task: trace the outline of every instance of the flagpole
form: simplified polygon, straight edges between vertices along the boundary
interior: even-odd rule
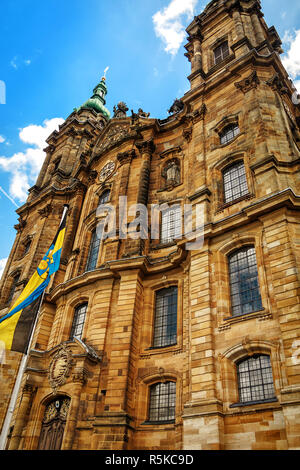
[[[0,450],[5,450],[10,426],[13,414],[16,404],[19,393],[20,388],[23,375],[26,369],[29,357],[29,354],[35,331],[39,317],[41,307],[44,299],[45,293],[45,289],[41,296],[41,297],[38,309],[34,323],[31,331],[30,338],[26,352],[23,356],[21,360],[17,376],[13,390],[8,408],[5,419],[3,425],[0,437]],[[65,204],[61,221],[61,223],[69,207],[67,204]]]
[[[41,307],[44,297],[45,291],[43,291],[36,316],[33,328],[32,329],[31,334],[26,353],[23,356],[21,360],[17,376],[12,394],[1,433],[0,440],[0,450],[5,450],[7,440],[11,421],[16,404],[19,393],[20,388],[23,375],[26,369],[29,357],[29,350],[30,352],[32,342],[40,312]]]

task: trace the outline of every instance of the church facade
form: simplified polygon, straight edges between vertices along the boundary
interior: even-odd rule
[[[96,86],[90,99],[70,115],[59,129],[50,135],[44,163],[35,186],[30,189],[26,203],[18,209],[17,235],[0,286],[0,315],[4,315],[12,301],[19,295],[45,253],[58,228],[64,203],[70,207],[60,269],[52,279],[44,298],[7,440],[9,450],[61,449],[66,450],[247,450],[283,450],[300,448],[300,136],[300,112],[298,96],[281,62],[281,42],[275,28],[266,25],[259,0],[214,0],[188,25],[186,55],[191,64],[190,90],[169,109],[169,117],[163,120],[152,118],[141,109],[128,115],[126,103],[119,102],[112,117],[105,106],[107,87],[105,78]],[[4,423],[21,355],[15,352],[7,352],[1,370],[0,427]],[[107,213],[99,213],[98,205],[115,208],[116,230],[101,239],[99,232]],[[195,230],[189,233],[182,231],[185,211],[188,206]],[[147,208],[142,236],[137,236],[136,217]],[[151,207],[164,207],[158,213],[156,231],[152,229]]]

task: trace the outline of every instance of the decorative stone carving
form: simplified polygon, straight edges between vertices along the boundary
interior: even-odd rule
[[[41,218],[46,218],[51,214],[53,210],[53,206],[51,204],[47,204],[46,206],[39,210],[38,211],[39,214]]]
[[[245,94],[252,89],[257,88],[257,86],[260,82],[259,78],[256,71],[253,71],[250,75],[249,77],[245,78],[245,79],[235,83],[235,86]]]
[[[51,387],[54,393],[56,393],[59,387],[65,384],[66,380],[69,375],[72,364],[72,354],[70,350],[63,344],[57,352],[52,360],[50,364],[49,371],[48,379]]]
[[[127,114],[126,114],[129,109],[126,104],[127,103],[122,102],[119,102],[116,108],[116,106],[115,105],[113,109],[114,113],[113,118],[118,118],[116,119],[125,118],[127,117]]]
[[[120,141],[124,138],[128,136],[129,130],[129,129],[128,125],[115,125],[103,136],[103,140],[98,149],[100,153],[101,152]]]
[[[288,93],[288,89],[283,83],[278,74],[275,74],[270,80],[265,83],[271,87],[273,91],[277,91],[278,93],[282,95]]]
[[[14,227],[15,229],[18,233],[22,232],[25,227],[27,223],[26,221],[21,218],[19,218],[19,224],[16,224]]]
[[[135,111],[131,110],[132,115],[131,116],[131,123],[133,124],[141,118],[149,118],[150,114],[145,112],[140,108],[138,109],[138,113],[134,113],[134,112]]]
[[[182,111],[184,107],[184,102],[183,104],[182,100],[175,99],[174,103],[168,111],[169,114],[174,114],[178,113]]]
[[[99,174],[99,181],[102,183],[108,179],[111,175],[113,172],[115,168],[115,163],[111,161],[110,161],[103,167]]]
[[[132,159],[135,158],[136,154],[134,148],[133,150],[117,154],[117,158],[121,166],[127,163],[131,163]]]
[[[94,183],[96,179],[98,174],[96,170],[92,170],[89,172],[88,179],[89,184],[93,184]]]
[[[135,144],[137,148],[141,154],[147,153],[151,155],[155,150],[155,146],[153,140],[154,139],[152,139],[148,141],[144,141],[136,142],[136,144]]]

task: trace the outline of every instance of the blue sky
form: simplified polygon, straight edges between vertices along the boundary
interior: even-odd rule
[[[126,102],[130,110],[140,108],[151,113],[151,117],[167,118],[167,111],[175,99],[181,97],[189,88],[187,76],[190,72],[190,65],[184,56],[186,39],[185,29],[195,15],[199,14],[208,2],[200,0],[114,0],[110,2],[102,0],[52,0],[10,0],[1,4],[0,55],[1,59],[0,82],[0,274],[13,243],[16,233],[13,227],[17,222],[16,208],[25,202],[27,188],[33,185],[44,156],[44,140],[60,122],[91,95],[93,87],[99,82],[105,68],[109,67],[107,78],[108,91],[107,106],[110,110],[121,100]],[[274,25],[285,42],[285,63],[296,84],[300,83],[300,0],[289,0],[288,4],[278,0],[262,0],[262,6],[268,26]],[[6,89],[4,105],[4,89],[3,82]]]

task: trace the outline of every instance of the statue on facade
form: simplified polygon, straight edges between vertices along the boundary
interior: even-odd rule
[[[126,114],[129,109],[125,103],[121,101],[117,104],[117,108],[115,105],[113,109],[114,113],[113,118],[118,118],[116,119],[125,118],[128,116]]]
[[[180,184],[180,166],[176,158],[168,162],[163,171],[163,176],[166,180],[166,182],[167,186]]]
[[[184,102],[183,104],[182,100],[175,99],[174,103],[168,111],[169,114],[174,114],[178,113],[183,110],[184,106]]]

